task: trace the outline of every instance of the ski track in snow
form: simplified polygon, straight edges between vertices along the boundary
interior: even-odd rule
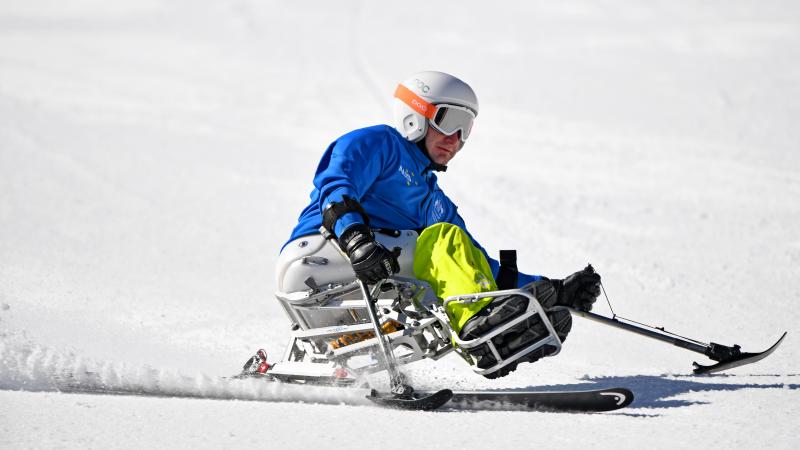
[[[66,353],[7,339],[0,343],[0,390],[18,391],[121,395],[205,399],[330,404],[371,405],[364,397],[366,390],[357,388],[338,388],[319,386],[302,386],[252,379],[236,379],[210,376],[202,374],[188,375],[175,370],[160,370],[147,366],[134,366],[123,362],[97,361]],[[584,377],[578,383],[554,385],[528,386],[520,389],[535,389],[543,391],[589,390],[605,387],[629,387],[637,397],[626,413],[649,415],[660,409],[685,407],[706,402],[679,398],[689,393],[702,392],[736,391],[746,389],[773,389],[796,390],[800,388],[800,374],[735,376],[724,374],[702,377],[671,375],[647,375]],[[507,405],[484,403],[466,409],[499,410],[516,409]]]
[[[7,342],[0,342],[0,389],[36,392],[56,392],[193,398],[228,400],[245,400],[283,402],[302,402],[326,404],[368,404],[361,391],[313,386],[296,386],[252,380],[229,379],[200,374],[188,375],[175,370],[160,370],[146,366],[135,366],[122,362],[98,361],[33,345],[14,345]]]

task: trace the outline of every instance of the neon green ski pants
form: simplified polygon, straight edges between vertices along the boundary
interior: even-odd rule
[[[438,298],[443,299],[452,296],[497,290],[497,286],[486,258],[482,252],[474,246],[468,234],[456,225],[445,223],[437,223],[423,230],[418,238],[414,258],[414,271],[416,278],[430,284]],[[493,298],[486,298],[473,303],[464,304],[452,302],[448,305],[447,310],[451,325],[458,334],[468,320],[490,302]]]

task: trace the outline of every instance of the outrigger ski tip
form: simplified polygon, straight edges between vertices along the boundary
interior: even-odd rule
[[[713,343],[711,343],[708,349],[707,356],[712,359],[719,362],[712,365],[702,365],[696,362],[693,363],[695,374],[706,374],[718,372],[740,366],[757,362],[765,358],[775,351],[783,341],[788,332],[784,332],[782,336],[767,350],[757,353],[741,352],[739,344],[731,347]]]

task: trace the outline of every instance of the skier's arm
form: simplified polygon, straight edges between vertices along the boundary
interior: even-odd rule
[[[354,139],[352,134],[338,140],[329,147],[320,162],[314,182],[319,192],[319,205],[323,220],[323,226],[336,237],[340,247],[348,256],[349,261],[357,277],[366,283],[373,284],[399,271],[397,253],[390,251],[376,241],[375,237],[368,225],[369,218],[359,202],[364,194],[381,174],[386,147],[379,137],[368,136]]]
[[[350,135],[346,135],[335,142],[327,149],[320,162],[313,182],[319,193],[319,206],[321,214],[327,206],[334,203],[343,203],[346,196],[359,202],[364,194],[380,175],[385,157],[385,146],[374,138],[354,138]],[[364,219],[361,214],[354,212],[347,212],[336,219],[333,231],[336,236],[340,236],[351,226],[364,223]]]

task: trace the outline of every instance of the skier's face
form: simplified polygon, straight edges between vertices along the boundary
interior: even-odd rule
[[[425,137],[425,145],[430,159],[438,164],[445,165],[452,159],[462,147],[463,143],[460,139],[460,131],[448,136],[440,132],[429,126],[428,131]]]

